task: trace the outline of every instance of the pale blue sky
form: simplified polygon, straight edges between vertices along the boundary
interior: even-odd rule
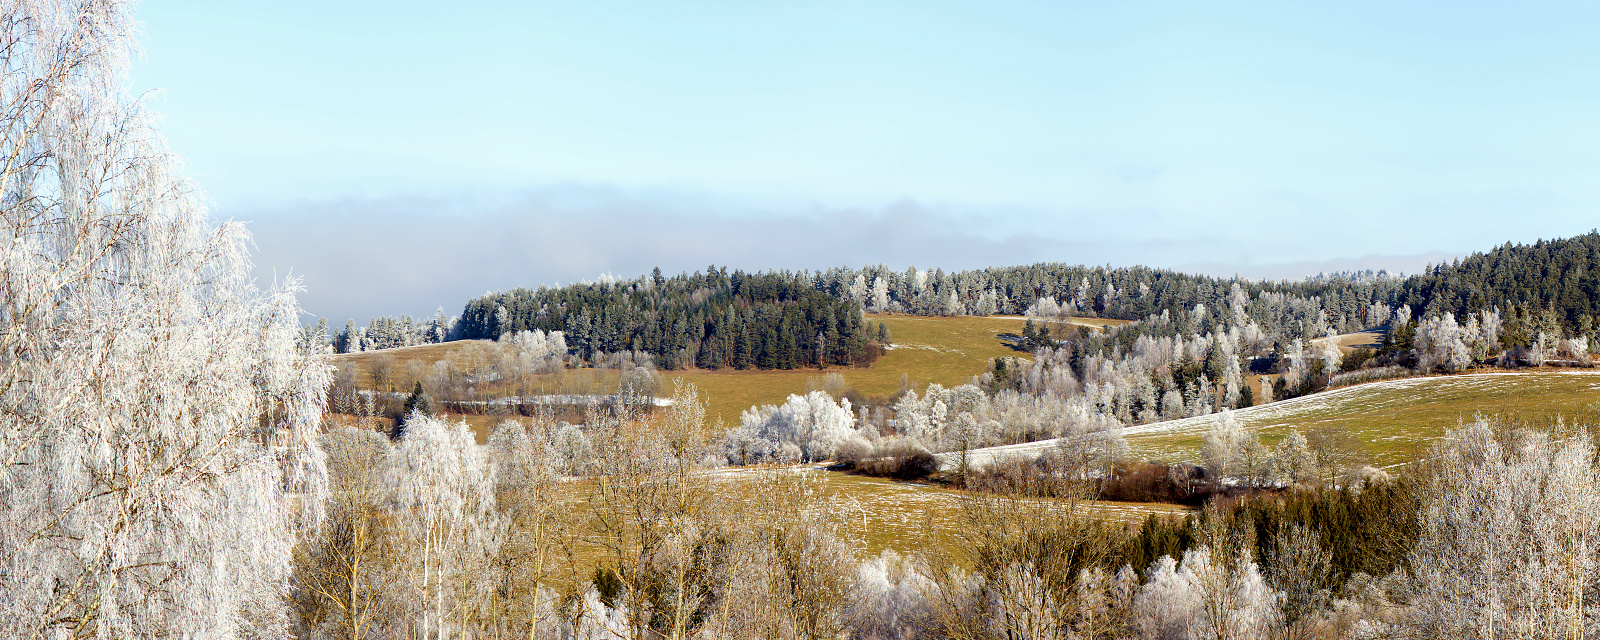
[[[140,8],[146,57],[134,70],[135,87],[164,89],[155,103],[170,143],[225,216],[253,221],[263,278],[292,271],[307,278],[306,310],[335,319],[458,308],[484,290],[662,269],[691,270],[715,262],[753,270],[872,263],[960,268],[1039,261],[1134,264],[1283,278],[1351,266],[1416,269],[1426,262],[1504,243],[1578,234],[1600,224],[1600,42],[1595,5],[1492,6],[1486,3],[1037,3],[865,2],[499,3],[232,3],[149,0]]]

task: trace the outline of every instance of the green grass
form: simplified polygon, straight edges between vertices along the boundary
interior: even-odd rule
[[[1254,429],[1264,443],[1273,444],[1291,432],[1319,430],[1339,437],[1358,450],[1349,452],[1383,466],[1412,461],[1447,430],[1478,417],[1500,416],[1518,422],[1546,425],[1559,419],[1569,424],[1600,426],[1600,372],[1549,369],[1519,372],[1487,372],[1438,377],[1415,378],[1364,384],[1238,411],[1234,415],[1242,425]],[[1128,441],[1136,457],[1163,460],[1197,460],[1202,437],[1217,417],[1213,416],[1128,428]]]

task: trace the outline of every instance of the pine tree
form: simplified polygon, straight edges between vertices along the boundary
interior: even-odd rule
[[[432,410],[431,403],[424,391],[420,381],[414,382],[414,389],[403,404],[402,420],[408,419],[412,414],[428,415],[432,415]]]

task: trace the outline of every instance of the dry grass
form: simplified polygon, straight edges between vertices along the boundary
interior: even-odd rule
[[[939,317],[868,314],[870,324],[886,323],[895,346],[872,367],[786,370],[693,370],[662,372],[664,390],[670,390],[675,378],[695,384],[709,404],[708,416],[733,425],[742,411],[759,404],[781,404],[790,394],[805,393],[813,381],[828,373],[838,373],[865,398],[888,399],[900,392],[902,374],[910,388],[921,390],[930,382],[954,387],[984,372],[995,357],[1029,357],[1027,353],[1013,350],[1000,335],[1021,333],[1026,319],[1018,316],[975,317],[971,316]],[[448,357],[462,357],[488,340],[454,342],[332,356],[331,363],[337,366],[356,365],[363,388],[372,388],[370,369],[374,358],[394,357],[397,370],[404,371],[412,361],[428,365]],[[609,392],[615,385],[615,373],[580,370],[569,372],[561,386],[584,386]],[[1053,333],[1060,333],[1069,326],[1093,328],[1126,324],[1123,320],[1075,318],[1053,324]],[[395,387],[409,390],[412,381],[402,379]],[[483,417],[468,417],[476,429]]]
[[[905,483],[890,480],[833,472],[815,471],[821,475],[825,494],[835,513],[840,533],[856,541],[863,555],[875,555],[887,549],[902,553],[924,549],[953,535],[961,525],[958,501],[965,499],[962,492],[933,485]],[[1133,523],[1141,522],[1149,513],[1170,514],[1188,513],[1188,507],[1166,504],[1093,501],[1084,504],[1089,514],[1106,520]]]
[[[1000,334],[1020,334],[1026,321],[1020,317],[935,317],[868,314],[867,318],[874,326],[881,320],[891,332],[894,348],[870,368],[843,368],[763,371],[697,370],[664,373],[665,378],[677,378],[697,385],[710,404],[708,416],[721,416],[729,425],[737,421],[739,413],[754,405],[782,403],[788,395],[807,392],[809,380],[834,372],[841,374],[850,387],[866,398],[887,399],[899,393],[903,374],[909,387],[920,390],[930,383],[953,386],[965,383],[985,371],[995,357],[1019,357],[1028,358],[1029,354],[1012,349]],[[1127,321],[1092,319],[1073,319],[1084,326],[1119,325]]]
[[[824,511],[822,521],[831,522],[834,533],[851,544],[857,558],[869,558],[887,550],[905,554],[928,550],[950,539],[962,525],[958,501],[965,499],[962,492],[931,485],[908,483],[827,471],[808,465],[733,468],[710,471],[719,500],[738,505],[761,501],[750,492],[771,489],[771,474],[804,474],[819,483],[818,506]],[[1134,526],[1150,514],[1186,514],[1192,510],[1180,505],[1091,501],[1082,504],[1089,515]],[[586,498],[593,485],[583,481],[566,484],[562,501],[570,505],[573,523],[586,522],[592,506]],[[587,566],[598,558],[596,549],[580,548],[576,563],[582,565],[576,575],[588,575]],[[595,534],[580,527],[579,538]]]
[[[421,362],[430,366],[435,362],[446,358],[455,353],[478,343],[492,343],[487,340],[469,340],[434,344],[420,345],[375,351],[330,355],[330,364],[337,367],[355,366],[359,370],[358,383],[364,388],[370,389],[373,385],[370,373],[371,363],[378,358],[389,357],[394,359],[400,370],[404,370],[407,364],[414,362]],[[409,389],[412,381],[406,380],[404,386]]]

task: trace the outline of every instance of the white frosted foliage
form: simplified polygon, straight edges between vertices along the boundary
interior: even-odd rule
[[[464,422],[449,423],[435,417],[414,413],[406,421],[406,433],[389,457],[384,481],[390,492],[386,501],[390,515],[407,547],[404,556],[407,562],[405,576],[408,598],[420,614],[422,631],[449,638],[453,630],[466,628],[478,599],[474,591],[500,540],[498,533],[505,527],[495,513],[494,482],[484,449],[476,444],[474,435]]]
[[[0,140],[9,159],[0,177],[0,444],[0,637],[51,637],[74,633],[103,637],[184,636],[203,637],[282,636],[287,624],[283,605],[296,526],[315,527],[327,486],[321,453],[312,441],[322,408],[327,369],[297,354],[298,313],[291,286],[265,294],[252,286],[243,227],[210,222],[195,189],[184,180],[142,107],[120,89],[134,44],[130,6],[115,1],[91,3],[8,2],[1,25]]]

